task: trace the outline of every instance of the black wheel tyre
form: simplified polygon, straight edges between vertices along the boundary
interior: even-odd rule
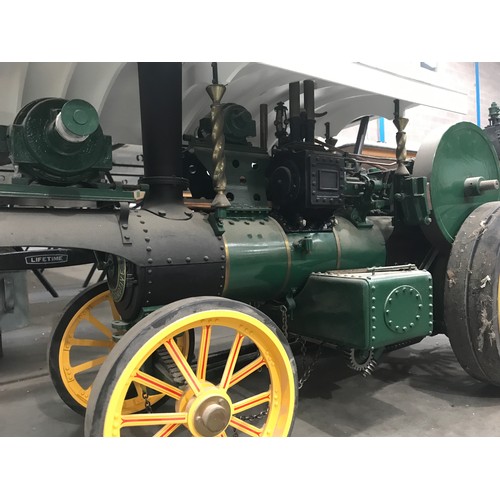
[[[500,386],[499,286],[500,262],[500,202],[490,202],[479,207],[470,214],[463,224],[454,241],[448,264],[444,295],[446,328],[452,348],[459,362],[466,372],[478,380]]]
[[[146,317],[129,330],[110,354],[97,375],[89,401],[85,421],[85,436],[123,436],[123,428],[129,426],[135,431],[142,425],[145,429],[143,435],[169,436],[179,432],[197,436],[215,436],[230,435],[230,429],[257,436],[289,435],[293,427],[298,396],[297,368],[288,343],[276,324],[260,311],[248,305],[229,299],[214,297],[197,297],[178,301],[163,307]],[[139,383],[165,394],[174,408],[168,414],[163,407],[160,414],[146,412],[129,416],[123,415],[121,406],[128,388],[135,383]],[[147,372],[147,362],[160,346],[165,346],[174,360],[179,360],[178,367],[185,377],[186,385],[177,388]],[[196,329],[197,343],[197,367],[191,368],[176,352],[175,336],[187,328]],[[226,333],[230,332],[229,340],[230,348],[221,366],[222,376],[208,376],[210,369],[209,350],[213,341],[217,348],[217,339]],[[241,345],[247,341],[253,342],[259,350],[259,356],[241,368],[238,364]],[[235,397],[233,391],[253,377],[264,377],[264,389],[255,388],[255,380],[250,380],[250,388],[258,393],[246,392],[242,400]],[[260,412],[261,428],[249,422],[246,412],[256,412],[263,407],[268,409]]]
[[[106,282],[100,282],[88,287],[70,301],[66,306],[60,315],[50,337],[48,351],[48,361],[49,373],[53,384],[58,394],[65,404],[77,413],[81,415],[85,415],[86,407],[85,402],[88,398],[80,393],[86,389],[85,388],[72,385],[68,380],[68,376],[65,372],[65,367],[60,358],[63,341],[68,334],[68,327],[75,318],[79,311],[86,308],[98,296],[108,291],[108,286]]]
[[[112,319],[121,319],[114,305],[107,282],[100,282],[85,289],[70,301],[60,315],[49,340],[48,355],[49,373],[56,391],[64,403],[78,414],[85,415],[88,401],[96,372],[116,344],[112,337],[113,332],[111,326]],[[135,388],[131,388],[127,397],[127,411],[133,413],[144,408],[144,398]],[[193,355],[192,332],[183,336],[182,353],[189,358]],[[152,398],[151,403],[153,407],[162,405],[161,398]]]

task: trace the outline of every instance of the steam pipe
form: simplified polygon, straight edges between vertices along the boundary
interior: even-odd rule
[[[260,148],[266,150],[267,150],[268,130],[268,108],[267,104],[261,104],[260,107]]]
[[[357,137],[354,149],[354,154],[362,154],[368,126],[369,122],[369,116],[363,116],[360,121]]]
[[[289,116],[290,126],[290,137],[291,141],[296,142],[300,141],[301,137],[300,132],[300,82],[291,82],[289,85],[289,96],[290,112]]]
[[[315,133],[315,109],[314,86],[314,80],[304,80],[304,105],[306,116],[306,121],[305,142],[313,142]]]

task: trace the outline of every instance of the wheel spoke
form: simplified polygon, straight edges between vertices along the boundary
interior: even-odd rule
[[[83,317],[100,331],[108,338],[111,340],[112,338],[112,333],[111,329],[106,326],[101,322],[87,310],[83,313]]]
[[[89,339],[71,338],[66,341],[65,345],[72,347],[105,347],[111,349],[115,346],[115,342],[110,341]]]
[[[187,413],[157,413],[155,414],[142,414],[122,415],[121,418],[122,422],[120,427],[143,426],[163,425],[165,426],[174,424],[177,425],[187,423]]]
[[[175,341],[172,338],[164,342],[164,344],[167,350],[184,377],[189,386],[193,391],[195,395],[199,395],[201,388],[200,380],[198,379],[185,358]]]
[[[260,429],[248,423],[243,421],[238,418],[233,416],[230,421],[229,425],[242,432],[250,436],[255,437],[259,437],[262,435],[263,429]]]
[[[239,413],[264,403],[269,403],[271,394],[269,390],[265,392],[261,393],[245,399],[240,401],[233,406],[234,410],[234,413]]]
[[[167,424],[154,435],[153,437],[167,437],[171,435],[181,424]]]
[[[204,380],[206,377],[206,373],[207,369],[209,348],[210,344],[211,332],[211,326],[207,325],[202,327],[202,332],[201,337],[196,375],[200,380]]]
[[[110,293],[107,299],[110,305],[111,310],[112,314],[114,320],[120,320],[121,318],[120,314],[119,313],[116,308],[116,306],[112,298],[111,294]]]
[[[230,385],[230,381],[234,371],[236,363],[240,350],[244,337],[241,333],[237,332],[227,360],[223,375],[221,379],[220,387],[223,389],[227,389]]]
[[[133,378],[134,383],[137,382],[142,385],[146,386],[157,391],[161,393],[169,396],[177,400],[181,398],[184,392],[174,386],[163,381],[146,373],[138,370]],[[143,393],[139,393],[139,387],[134,384],[139,395]]]
[[[83,372],[88,370],[94,367],[101,365],[104,361],[108,355],[104,355],[99,357],[76,366],[72,368],[73,374],[75,374]]]
[[[234,374],[231,378],[229,383],[228,388],[233,386],[237,384],[242,380],[260,368],[265,365],[265,361],[263,357],[259,356],[258,358],[250,363]]]
[[[297,389],[296,368],[285,340],[274,335],[268,325],[269,319],[255,308],[219,298],[194,298],[166,305],[151,317],[136,324],[120,342],[120,356],[112,355],[101,370],[93,389],[95,397],[90,397],[85,430],[86,435],[176,437],[184,435],[230,437],[239,435],[244,437],[283,436],[289,435],[295,411]],[[129,413],[124,403],[127,398],[136,405],[136,413]],[[148,403],[153,403],[153,398],[161,398],[155,406],[155,414]],[[156,409],[164,400],[166,405]],[[196,334],[196,342],[192,346],[193,338]],[[189,333],[190,339],[182,336]]]

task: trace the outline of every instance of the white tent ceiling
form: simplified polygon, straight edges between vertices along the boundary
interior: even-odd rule
[[[394,109],[394,99],[401,99],[401,111],[418,104],[436,107],[465,114],[465,92],[450,88],[416,73],[398,74],[392,70],[360,63],[333,63],[329,66],[310,62],[297,62],[297,68],[282,68],[277,65],[251,62],[219,62],[218,66],[219,82],[228,85],[223,102],[234,102],[244,105],[258,122],[259,104],[268,104],[269,146],[274,142],[274,107],[279,100],[288,105],[288,84],[293,81],[314,80],[316,86],[315,101],[317,113],[328,113],[323,117],[317,119],[316,135],[323,135],[326,120],[331,123],[331,135],[335,135],[355,119],[365,115],[383,116],[392,120]],[[99,112],[104,133],[112,136],[114,143],[141,144],[138,79],[136,63],[114,62],[38,62],[30,63],[0,62],[0,124],[9,125],[21,107],[36,98],[45,97],[80,98],[91,102]],[[183,133],[193,133],[200,118],[209,112],[210,100],[205,90],[212,78],[211,62],[185,62],[183,66]]]

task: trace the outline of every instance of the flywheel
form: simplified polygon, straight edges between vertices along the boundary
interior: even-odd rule
[[[417,154],[412,174],[416,176],[424,176],[428,178],[431,210],[431,222],[427,225],[422,223],[422,230],[429,241],[435,246],[448,251],[461,226],[471,212],[484,203],[499,200],[500,167],[498,157],[492,144],[484,132],[473,123],[462,122],[443,130],[435,130],[425,138]]]

